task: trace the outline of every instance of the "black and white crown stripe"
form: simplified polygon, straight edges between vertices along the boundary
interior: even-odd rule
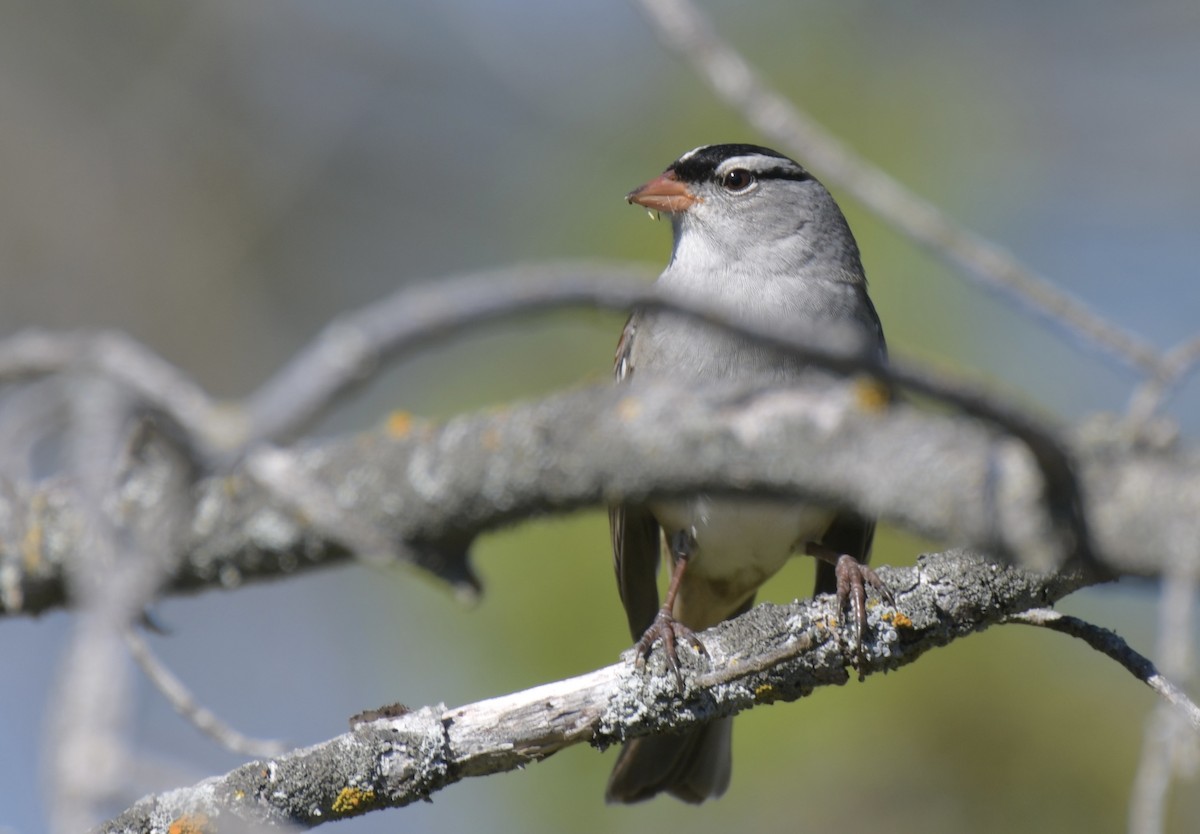
[[[696,183],[718,179],[727,172],[739,168],[747,169],[758,179],[781,179],[803,181],[812,179],[812,175],[798,163],[772,149],[750,144],[719,144],[701,146],[685,153],[667,169],[683,182]]]

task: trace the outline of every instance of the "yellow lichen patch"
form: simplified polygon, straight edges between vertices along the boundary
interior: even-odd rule
[[[42,525],[35,520],[27,529],[21,545],[23,563],[26,571],[33,572],[38,566],[41,560],[42,542],[43,542]]]
[[[29,572],[35,571],[42,561],[42,551],[44,543],[44,530],[40,520],[46,511],[47,501],[45,493],[41,492],[35,492],[29,501],[28,514],[28,523],[20,545],[22,558],[25,570]]]
[[[855,380],[854,389],[857,402],[864,410],[875,412],[881,412],[887,409],[891,398],[889,388],[877,380],[863,377]]]
[[[913,628],[913,621],[902,612],[897,611],[891,614],[885,614],[883,618],[889,621],[898,628]]]
[[[198,813],[182,816],[171,822],[168,828],[168,834],[203,834],[211,830],[209,826],[210,819],[207,815]]]
[[[481,437],[481,443],[484,449],[489,452],[495,452],[501,448],[501,434],[496,428],[488,428],[483,431]]]
[[[618,418],[624,421],[631,421],[636,419],[639,415],[641,411],[641,405],[638,400],[632,397],[626,397],[619,402],[616,409]]]
[[[392,437],[399,438],[403,438],[407,436],[413,427],[414,420],[413,415],[409,412],[397,410],[392,412],[388,417],[386,423],[386,430]]]
[[[360,809],[374,800],[375,796],[374,792],[360,789],[356,787],[349,786],[342,789],[332,805],[332,810],[337,813],[348,814]]]
[[[759,702],[769,702],[774,700],[776,694],[775,689],[771,684],[761,684],[755,688],[755,699]]]

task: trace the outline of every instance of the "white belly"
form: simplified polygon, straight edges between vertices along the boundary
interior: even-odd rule
[[[669,539],[680,531],[690,531],[696,542],[673,612],[679,621],[693,628],[705,628],[730,616],[807,541],[819,539],[831,523],[834,513],[827,509],[785,500],[722,498],[716,500],[701,497],[693,499],[656,503],[651,509]]]

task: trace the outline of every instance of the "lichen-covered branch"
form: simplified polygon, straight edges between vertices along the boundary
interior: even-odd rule
[[[772,702],[797,700],[819,687],[846,683],[851,627],[841,628],[831,596],[783,605],[764,604],[701,635],[710,656],[706,659],[684,652],[685,684],[681,691],[656,652],[643,669],[625,660],[591,673],[461,707],[430,706],[358,725],[348,734],[273,759],[256,761],[194,786],[144,799],[99,829],[104,832],[160,832],[185,818],[209,820],[212,829],[237,823],[310,826],[417,801],[463,778],[516,769],[584,741],[600,748],[642,734],[675,730]],[[1049,605],[1087,582],[1079,570],[1042,574],[997,564],[963,550],[923,556],[914,568],[879,570],[896,597],[896,608],[881,602],[870,604],[870,633],[859,672],[864,676],[906,665],[926,652],[1034,607]]]
[[[353,437],[298,446],[287,451],[297,472],[320,484],[339,510],[377,528],[381,536],[398,543],[396,552],[460,587],[473,586],[467,551],[477,534],[528,515],[602,505],[625,498],[702,490],[795,493],[852,507],[936,539],[967,543],[1044,570],[1060,563],[1054,520],[1044,505],[1041,474],[1023,444],[962,417],[934,413],[901,403],[883,409],[863,387],[852,383],[791,390],[640,391],[637,395],[605,385],[553,396],[541,401],[457,417],[437,426],[397,413],[383,426]],[[188,592],[344,563],[351,558],[351,547],[331,525],[282,503],[244,469],[200,481],[165,591]],[[1115,574],[1161,575],[1164,565],[1195,557],[1189,543],[1200,540],[1200,464],[1188,452],[1159,453],[1092,441],[1074,449],[1097,561]],[[50,482],[27,492],[11,485],[0,494],[0,613],[36,613],[64,604],[63,563],[81,544],[80,511],[69,490]],[[178,492],[154,489],[177,460],[169,455],[144,455],[123,481],[119,523],[132,528],[172,508],[158,505]]]

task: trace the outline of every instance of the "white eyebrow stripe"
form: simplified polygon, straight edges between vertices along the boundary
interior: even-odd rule
[[[719,175],[735,168],[743,168],[754,171],[768,170],[774,168],[783,168],[799,167],[787,159],[756,154],[733,157],[723,161],[716,167],[715,173]]]

